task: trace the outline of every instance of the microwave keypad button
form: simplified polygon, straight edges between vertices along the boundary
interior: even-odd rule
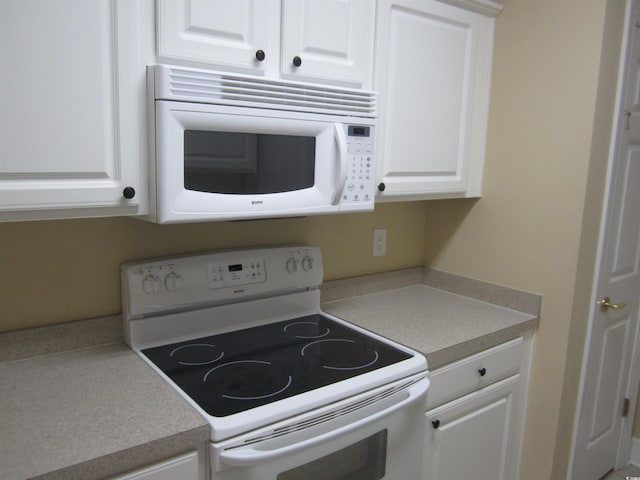
[[[371,184],[372,174],[372,142],[360,139],[355,139],[351,138],[348,144],[348,150],[349,154],[348,181],[342,196],[342,201],[346,203],[359,203],[365,201],[370,201],[373,196],[372,193],[373,185]]]

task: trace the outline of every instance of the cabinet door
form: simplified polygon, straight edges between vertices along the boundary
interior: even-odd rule
[[[514,398],[520,375],[515,375],[496,384],[427,412],[427,427],[425,437],[424,480],[458,480],[462,478],[501,480],[511,480],[516,478],[514,454],[510,449],[514,444],[512,436],[512,412],[514,408]]]
[[[283,77],[328,81],[363,88],[371,88],[375,17],[375,2],[368,0],[283,0],[282,33],[282,53],[280,70]]]
[[[124,475],[113,478],[112,480],[199,480],[201,477],[199,471],[198,452],[190,452],[190,453],[159,463],[141,469]]]
[[[494,18],[432,0],[380,0],[379,7],[374,87],[381,92],[378,150],[378,179],[385,187],[378,197],[400,195],[427,198],[429,194],[444,196],[479,196],[484,158]]]
[[[280,1],[274,0],[158,0],[157,6],[158,52],[159,57],[211,64],[218,67],[263,74],[270,70],[277,70],[279,56],[280,16]]]
[[[98,1],[50,0],[5,0],[0,3],[0,56],[3,72],[0,79],[0,220],[146,213],[146,180],[141,170],[146,164],[146,131],[144,125],[144,95],[145,77],[144,62],[140,66],[136,37],[145,3],[126,0]],[[122,195],[125,187],[131,187],[127,195]]]

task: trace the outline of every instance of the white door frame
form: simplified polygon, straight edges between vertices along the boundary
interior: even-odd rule
[[[586,377],[591,373],[587,371],[590,344],[592,336],[594,322],[598,316],[599,308],[597,295],[601,272],[607,214],[610,200],[610,194],[614,164],[618,150],[618,144],[623,126],[624,116],[623,94],[626,86],[626,69],[631,48],[631,29],[637,27],[632,24],[633,3],[640,0],[626,0],[626,5],[622,47],[619,65],[617,88],[612,129],[613,134],[611,140],[609,149],[605,188],[594,276],[590,295],[591,303],[589,311],[589,320],[584,347],[578,397],[575,413],[572,440],[572,444],[567,477],[572,479],[577,441],[579,415],[582,409]],[[620,434],[615,468],[621,468],[627,465],[630,457],[633,423],[640,380],[640,343],[637,333],[633,342],[630,368],[624,395],[630,399],[629,414],[623,422]]]

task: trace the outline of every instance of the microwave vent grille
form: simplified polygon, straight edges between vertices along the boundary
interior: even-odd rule
[[[170,67],[165,74],[156,75],[156,99],[174,100],[271,109],[373,118],[377,117],[377,96],[376,92],[267,79],[216,72]]]

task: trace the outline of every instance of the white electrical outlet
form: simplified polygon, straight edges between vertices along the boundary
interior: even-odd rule
[[[373,237],[373,256],[382,256],[386,255],[387,233],[387,229],[375,229]]]

